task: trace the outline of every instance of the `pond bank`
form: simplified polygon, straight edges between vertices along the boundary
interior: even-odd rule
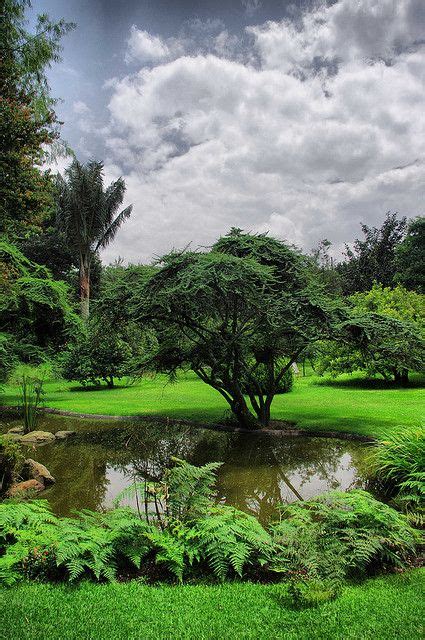
[[[138,422],[163,422],[168,425],[187,426],[231,433],[261,435],[265,434],[274,436],[338,438],[344,440],[352,440],[371,443],[376,442],[377,438],[348,431],[317,430],[298,428],[293,421],[271,420],[272,428],[252,430],[216,423],[202,423],[198,421],[181,419],[158,415],[117,415],[82,413],[44,407],[38,410],[43,413],[79,419],[125,422],[133,421]],[[19,408],[11,405],[0,406],[0,414],[18,417]]]

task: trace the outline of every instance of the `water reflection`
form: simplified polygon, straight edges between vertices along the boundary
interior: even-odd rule
[[[159,480],[173,455],[198,465],[211,461],[223,461],[217,480],[218,499],[222,502],[257,515],[263,522],[275,515],[277,504],[311,497],[329,489],[339,488],[344,490],[356,486],[364,486],[359,468],[364,452],[364,444],[321,438],[287,438],[263,434],[259,435],[233,434],[173,425],[134,423],[111,423],[68,420],[65,427],[63,418],[45,417],[39,427],[54,431],[65,428],[77,429],[77,435],[72,441],[56,443],[39,448],[29,454],[46,465],[57,480],[56,484],[42,495],[50,501],[55,512],[64,516],[82,508],[99,509],[111,506],[116,495],[135,479]]]

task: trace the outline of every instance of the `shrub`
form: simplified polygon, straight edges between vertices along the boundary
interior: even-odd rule
[[[276,570],[287,572],[292,575],[325,580],[337,586],[346,576],[363,574],[374,565],[381,566],[385,564],[397,566],[403,566],[414,549],[418,538],[416,532],[409,524],[405,516],[386,504],[380,502],[363,490],[354,490],[347,493],[332,491],[305,502],[300,502],[282,508],[282,520],[272,527],[273,542],[278,550],[275,555],[274,564]]]
[[[383,439],[375,446],[369,459],[373,473],[379,478],[390,483],[396,492],[396,503],[404,509],[412,520],[418,524],[423,524],[425,513],[425,427],[408,427],[404,426],[383,435]]]
[[[19,469],[23,462],[24,458],[19,445],[11,440],[4,438],[0,435],[0,495],[5,493],[16,477]]]
[[[73,339],[69,344],[61,359],[62,363],[62,374],[65,379],[78,381],[83,385],[91,384],[97,385],[104,381],[111,389],[114,385],[114,379],[132,375],[135,369],[137,356],[144,347],[145,338],[137,328],[133,327],[132,331],[127,327],[121,331],[114,326],[95,318],[90,321]]]

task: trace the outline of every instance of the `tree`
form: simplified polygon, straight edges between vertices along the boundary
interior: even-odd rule
[[[375,281],[386,286],[391,286],[394,282],[396,271],[396,251],[404,236],[406,228],[406,218],[397,219],[397,213],[387,213],[384,223],[380,228],[370,227],[365,224],[361,224],[364,240],[356,239],[352,249],[346,244],[345,253],[345,260],[338,265],[338,270],[341,275],[344,293],[349,294],[370,290]]]
[[[345,372],[350,373],[360,370],[366,371],[368,375],[380,374],[386,379],[392,377],[396,383],[407,383],[409,370],[423,371],[425,367],[425,308],[423,296],[407,290],[400,286],[392,289],[375,284],[369,292],[353,294],[350,298],[352,308],[350,317],[341,324],[338,340],[323,345],[319,368],[321,372],[328,371],[334,375]]]
[[[134,375],[139,361],[148,354],[151,345],[150,336],[132,323],[118,327],[108,322],[106,318],[91,315],[89,319],[74,336],[60,359],[63,376],[68,380],[75,380],[84,385],[89,384],[97,385],[103,380],[109,388],[113,388],[115,379]]]
[[[311,343],[330,332],[335,308],[308,279],[306,261],[297,251],[266,235],[251,235],[234,228],[227,236],[221,238],[208,253],[185,252],[168,254],[161,259],[161,268],[139,292],[140,302],[135,312],[140,322],[149,322],[156,332],[159,347],[145,365],[174,376],[179,368],[192,369],[200,379],[218,391],[228,403],[234,416],[243,428],[257,428],[269,424],[271,403],[282,379],[295,361]],[[264,384],[264,369],[268,379]],[[243,394],[245,390],[251,405]]]
[[[126,188],[124,180],[120,178],[104,190],[103,185],[103,166],[102,162],[90,161],[83,166],[75,159],[65,173],[65,179],[59,177],[58,220],[59,227],[65,234],[71,246],[78,256],[81,312],[83,317],[88,317],[89,313],[90,285],[90,272],[93,255],[106,246],[113,240],[119,228],[130,215],[132,210],[132,204],[117,214],[118,209],[123,201]]]
[[[25,10],[31,6],[29,0],[3,0],[1,10],[0,33],[1,50],[0,61],[0,144],[2,151],[0,163],[0,231],[11,239],[25,237],[39,228],[43,219],[53,207],[53,186],[49,173],[41,169],[48,148],[59,138],[58,124],[54,110],[54,101],[50,96],[45,73],[51,63],[59,60],[60,40],[74,25],[61,20],[53,24],[45,14],[38,17],[35,33],[25,31]]]
[[[65,329],[77,325],[77,319],[70,306],[68,286],[63,282],[53,280],[48,270],[31,262],[12,244],[2,241],[0,245],[0,278],[1,282],[0,297],[0,345],[10,365],[5,369],[10,369],[17,359],[39,359],[43,350],[52,346],[57,347],[65,342]]]
[[[396,281],[408,288],[423,294],[425,293],[425,216],[419,216],[409,223],[406,236],[397,248],[396,255],[396,266],[397,268]]]

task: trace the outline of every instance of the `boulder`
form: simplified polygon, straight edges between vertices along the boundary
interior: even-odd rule
[[[55,433],[55,435],[56,439],[61,440],[68,438],[68,437],[76,434],[76,431],[68,430],[63,430]]]
[[[8,496],[12,497],[20,493],[28,491],[37,491],[37,492],[41,491],[45,488],[44,484],[35,479],[31,479],[26,481],[20,482],[15,484],[10,487],[7,493]]]
[[[55,440],[55,436],[53,433],[44,431],[37,431],[37,430],[28,433],[20,437],[20,441],[24,444],[39,444],[52,442]]]
[[[24,463],[23,468],[21,472],[22,477],[29,480],[34,479],[46,486],[55,483],[55,479],[44,465],[32,459],[26,459]]]
[[[9,429],[7,433],[9,434],[24,435],[25,431],[24,427],[22,426],[16,426]]]

